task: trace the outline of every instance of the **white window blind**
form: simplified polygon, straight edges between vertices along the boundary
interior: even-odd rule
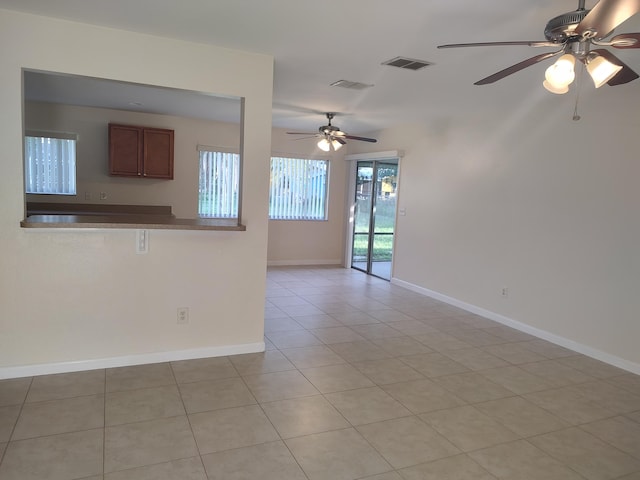
[[[269,218],[280,220],[327,220],[327,210],[328,161],[281,157],[271,157],[270,182]],[[198,213],[199,217],[220,218],[238,218],[239,187],[240,178],[239,167],[239,154],[212,147],[199,146],[199,196]]]
[[[53,134],[39,135],[27,133],[25,137],[25,192],[32,194],[45,194],[76,195],[76,136],[72,134]]]
[[[270,219],[287,220],[326,220],[327,189],[328,173],[328,160],[318,160],[278,157],[271,157],[269,213]]]
[[[200,217],[223,218],[237,218],[238,214],[239,170],[239,155],[234,153],[210,150],[206,147],[199,146],[199,198],[198,213]]]

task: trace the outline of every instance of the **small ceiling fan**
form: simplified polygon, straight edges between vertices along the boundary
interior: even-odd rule
[[[293,132],[286,132],[287,134],[298,135],[306,135],[306,138],[315,137],[320,138],[317,144],[318,147],[324,151],[329,152],[332,148],[335,152],[340,149],[346,143],[345,139],[363,141],[375,143],[377,139],[350,135],[340,130],[338,126],[332,126],[331,121],[335,115],[334,113],[325,113],[329,124],[319,127],[319,133]]]
[[[575,76],[574,67],[577,59],[583,64],[598,88],[606,83],[611,86],[625,84],[636,79],[640,76],[608,50],[601,48],[592,49],[593,45],[600,47],[611,47],[621,49],[640,48],[640,33],[623,33],[606,40],[616,27],[640,11],[640,0],[601,0],[590,10],[585,9],[585,0],[578,0],[578,10],[562,14],[548,21],[544,31],[546,41],[507,41],[441,45],[437,48],[448,48],[490,46],[507,46],[520,45],[536,47],[559,47],[556,51],[539,54],[473,83],[477,85],[486,85],[497,81],[546,59],[561,55],[559,59],[546,71],[543,84],[547,90],[557,94],[567,93],[569,84],[573,82]]]

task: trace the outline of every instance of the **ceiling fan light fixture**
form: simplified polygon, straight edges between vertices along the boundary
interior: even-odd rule
[[[317,144],[318,148],[326,152],[329,152],[331,148],[331,145],[327,138],[322,138]]]
[[[599,88],[613,78],[623,67],[612,63],[607,60],[602,56],[598,55],[587,63],[586,68],[594,83],[595,88]]]
[[[575,65],[575,57],[571,54],[564,54],[552,65],[545,71],[545,88],[553,93],[566,93],[568,90],[568,85],[574,81],[575,77],[575,73],[574,69]]]
[[[286,132],[287,134],[298,135],[304,135],[308,137],[315,137],[320,139],[317,143],[317,147],[325,152],[338,151],[342,146],[346,144],[346,140],[366,141],[367,142],[376,143],[377,139],[358,136],[349,135],[341,130],[337,126],[333,126],[331,122],[335,114],[330,112],[325,114],[328,120],[328,125],[320,126],[317,133],[297,132]]]

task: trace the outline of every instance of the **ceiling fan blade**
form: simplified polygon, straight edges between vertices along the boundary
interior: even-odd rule
[[[520,46],[543,47],[553,47],[558,45],[558,43],[547,41],[503,41],[499,42],[482,42],[472,43],[452,44],[440,45],[436,47],[440,49],[449,48],[473,47],[492,46],[515,46],[522,45]]]
[[[294,139],[294,141],[303,140],[312,138],[316,138],[318,136],[314,134],[315,135],[311,135],[302,137],[298,137]]]
[[[347,143],[340,137],[332,136],[332,139],[338,141],[341,145],[345,145]]]
[[[613,86],[619,85],[631,82],[640,77],[637,73],[625,64],[616,56],[607,50],[603,49],[597,49],[590,51],[598,54],[603,57],[608,61],[612,63],[623,67],[612,79],[607,82],[608,85]]]
[[[559,50],[559,51],[540,54],[525,60],[478,81],[473,84],[478,85],[483,85],[493,83],[499,80],[546,59],[553,57],[563,52],[563,50]]]
[[[626,33],[617,35],[610,40],[612,47],[620,49],[640,48],[640,33]],[[624,42],[629,40],[631,41],[635,40],[635,43]],[[616,45],[616,42],[620,42],[620,44]]]
[[[316,133],[300,132],[286,132],[287,134],[300,135],[304,135],[313,136],[317,135]]]
[[[344,138],[354,140],[364,141],[374,143],[378,142],[377,141],[377,140],[372,138],[362,137],[350,135],[346,135],[346,134],[341,137]]]
[[[609,34],[618,26],[626,20],[640,11],[640,0],[600,0],[590,11],[575,28],[575,33],[590,38],[604,38]]]

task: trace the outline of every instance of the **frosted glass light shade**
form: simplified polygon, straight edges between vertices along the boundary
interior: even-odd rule
[[[318,148],[326,152],[329,152],[331,147],[331,145],[327,139],[326,138],[322,138],[317,144]]]
[[[558,93],[574,81],[575,77],[575,73],[574,69],[575,63],[575,57],[571,54],[564,54],[552,65],[545,71],[545,81],[554,89],[559,91],[549,90],[554,93]],[[545,84],[545,88],[549,89]]]
[[[599,88],[613,78],[622,68],[622,66],[616,65],[610,62],[601,56],[597,56],[587,64],[586,68],[592,79],[595,85],[595,88]]]
[[[329,139],[325,137],[320,140],[317,144],[318,148],[328,153],[331,149],[332,146],[334,151],[340,150],[339,149],[343,146],[340,142],[335,139],[329,141]]]

